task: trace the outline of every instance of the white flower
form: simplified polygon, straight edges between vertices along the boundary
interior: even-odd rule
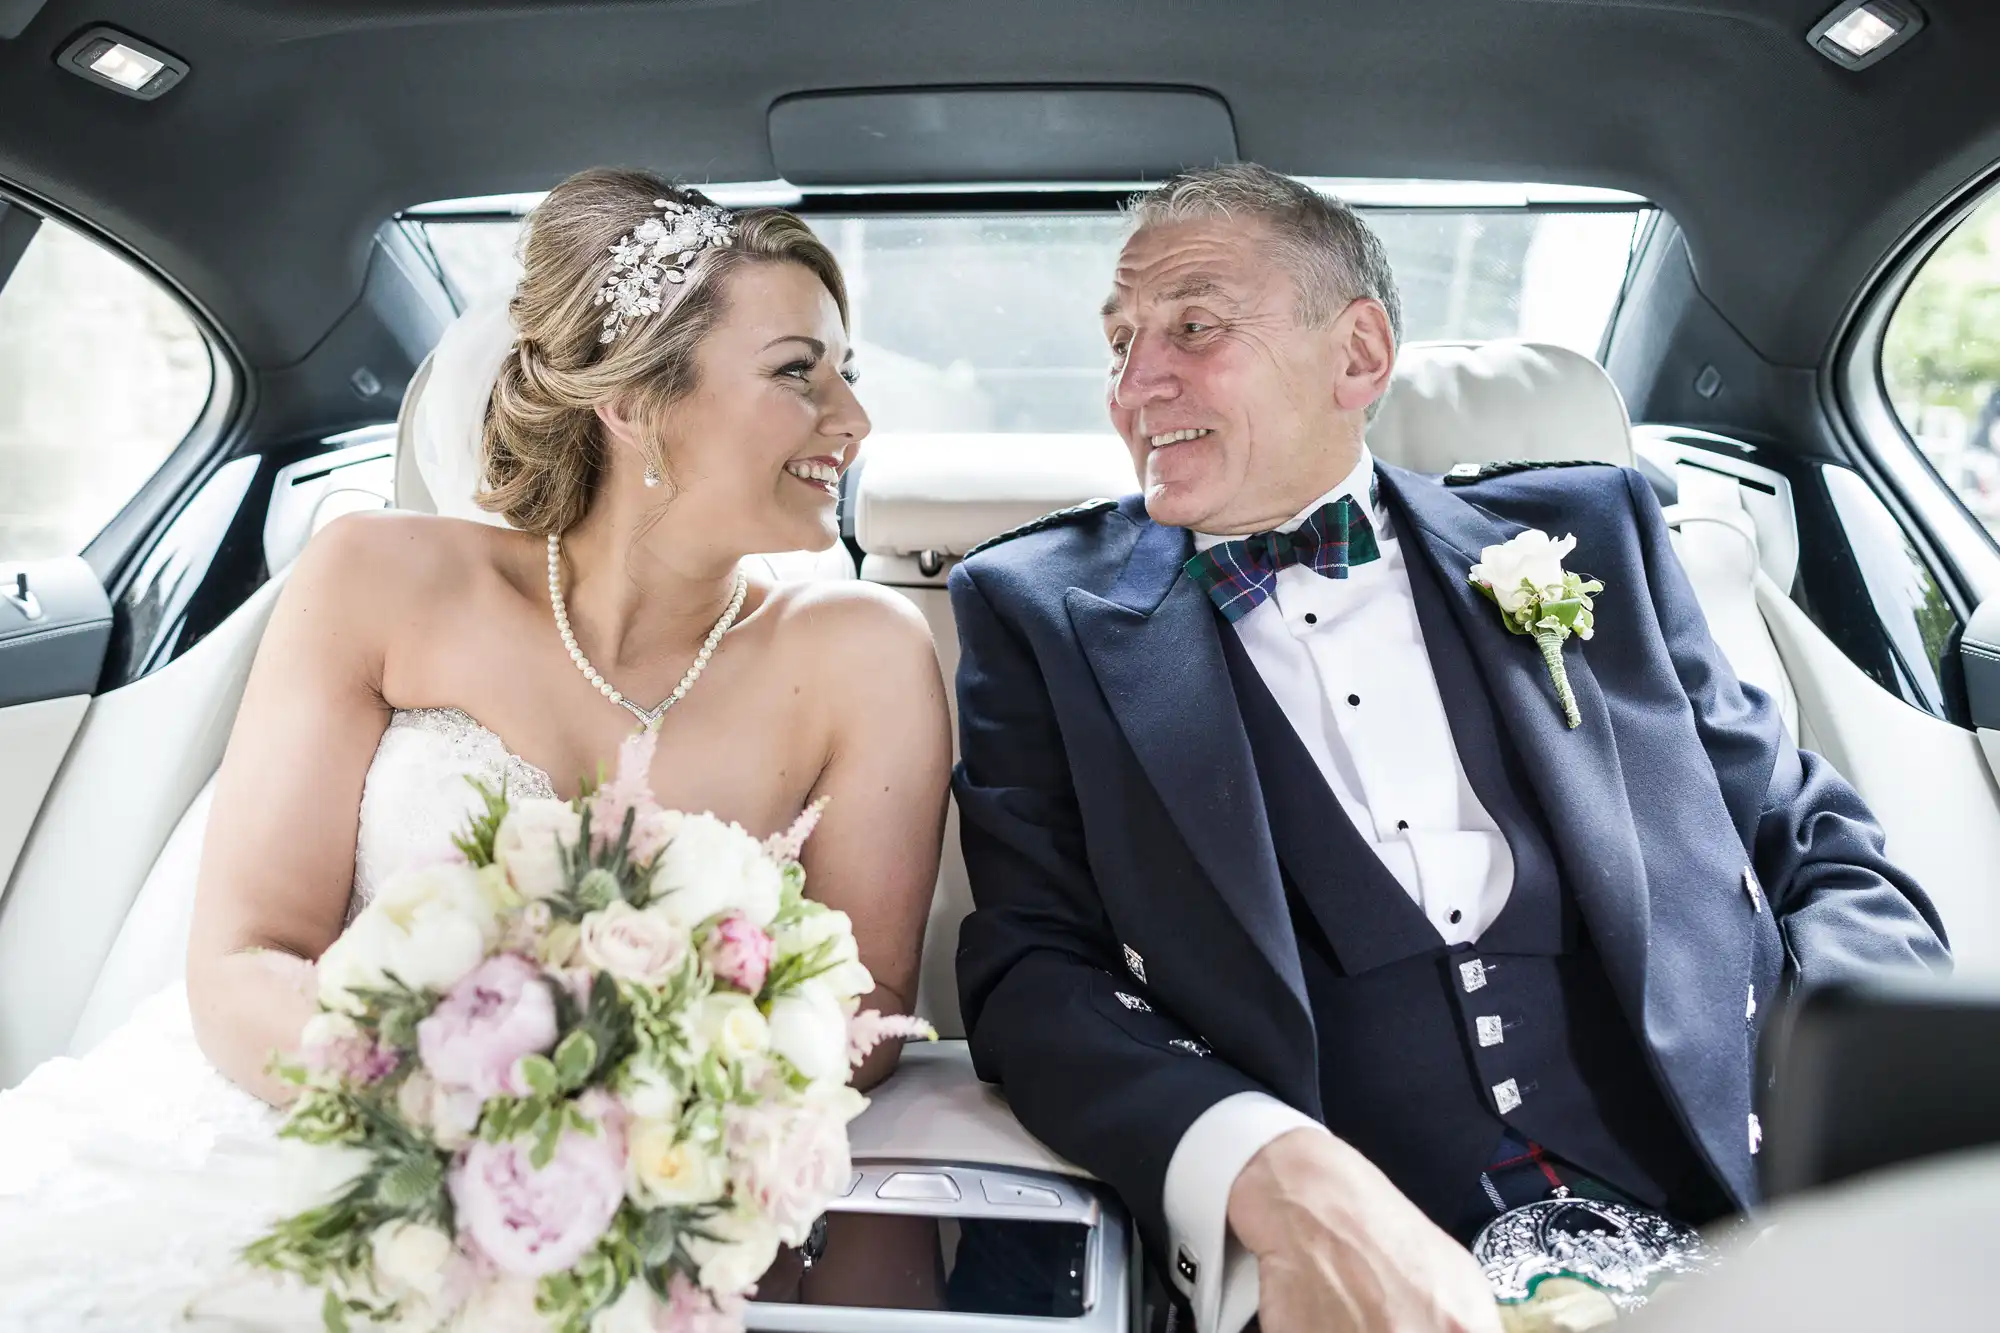
[[[643,1207],[682,1206],[710,1202],[722,1196],[728,1184],[724,1159],[699,1144],[679,1138],[677,1126],[670,1122],[643,1121],[632,1124],[627,1133],[628,1195]]]
[[[687,928],[656,909],[640,910],[623,901],[615,901],[605,908],[587,915],[582,919],[579,949],[584,963],[622,980],[655,987],[663,985],[684,962],[691,942]]]
[[[520,1277],[500,1277],[491,1281],[474,1293],[460,1313],[455,1327],[487,1333],[550,1333],[551,1325],[535,1308],[537,1281]]]
[[[695,1032],[703,1049],[715,1051],[725,1062],[734,1064],[761,1053],[770,1046],[771,1028],[751,997],[737,992],[716,992],[705,998],[696,1017]]]
[[[817,981],[807,981],[774,1002],[769,1019],[771,1049],[789,1062],[799,1073],[812,1080],[833,1079],[845,1082],[849,1070],[848,1045],[848,1018],[837,994]]]
[[[651,885],[660,896],[653,906],[691,931],[717,914],[739,909],[759,927],[767,927],[777,914],[782,888],[781,870],[759,841],[737,825],[703,814],[687,816],[659,856]]]
[[[809,1097],[797,1105],[765,1104],[729,1108],[726,1128],[735,1198],[753,1204],[769,1219],[783,1243],[797,1245],[805,1241],[814,1221],[852,1178],[847,1132],[847,1104],[843,1101]],[[861,1095],[843,1086],[842,1090],[864,1105]]]
[[[360,988],[381,986],[390,975],[415,990],[446,991],[482,960],[498,940],[500,924],[474,870],[462,863],[439,863],[402,872],[391,879],[340,937],[322,955],[316,967],[320,1001],[329,1008],[358,1012],[362,1005],[352,992]]]
[[[1551,598],[1559,597],[1565,580],[1561,561],[1576,545],[1574,534],[1558,540],[1539,530],[1528,529],[1505,543],[1482,548],[1480,562],[1469,570],[1471,580],[1489,587],[1502,610],[1511,616],[1535,597]]]
[[[591,1319],[588,1333],[656,1333],[660,1326],[657,1317],[662,1308],[661,1304],[652,1294],[644,1280],[636,1277],[626,1285],[616,1301],[598,1311]]]
[[[397,1110],[416,1129],[427,1131],[438,1145],[447,1151],[456,1151],[470,1142],[483,1108],[482,1098],[468,1090],[443,1088],[425,1071],[419,1068],[409,1073],[397,1090]]]
[[[527,799],[514,804],[495,834],[494,855],[505,868],[509,881],[522,896],[531,900],[548,899],[564,888],[560,850],[565,846],[573,847],[580,837],[580,816],[565,802],[552,799]]]
[[[443,1293],[455,1251],[452,1239],[446,1232],[432,1226],[404,1221],[394,1221],[377,1228],[371,1241],[376,1272],[390,1283],[393,1291],[414,1293],[427,1302],[433,1301]]]
[[[731,1295],[746,1291],[762,1277],[775,1259],[780,1242],[775,1226],[755,1209],[738,1206],[720,1212],[702,1221],[703,1229],[718,1238],[713,1240],[690,1237],[686,1243],[689,1254],[699,1266],[698,1282],[711,1293]]]
[[[625,1063],[619,1085],[619,1099],[634,1118],[643,1121],[673,1121],[678,1119],[682,1108],[682,1100],[679,1088],[665,1069],[651,1060],[636,1058]]]
[[[833,966],[815,979],[841,998],[857,998],[873,991],[874,981],[871,973],[859,960],[850,918],[845,912],[808,902],[804,914],[776,932],[774,940],[778,957],[805,956],[824,946],[823,960]]]

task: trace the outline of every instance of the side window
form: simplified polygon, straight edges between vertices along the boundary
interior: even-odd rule
[[[1883,380],[1901,423],[1938,472],[1989,530],[2000,537],[2000,195],[1995,195],[1968,216],[1926,262],[1901,299],[1889,323],[1883,345]]]
[[[0,201],[0,260],[16,251],[4,239],[33,231],[10,274],[0,264],[0,561],[77,554],[101,531],[185,437],[203,411],[213,386],[213,363],[206,338],[179,302],[123,257],[52,221],[40,221]]]

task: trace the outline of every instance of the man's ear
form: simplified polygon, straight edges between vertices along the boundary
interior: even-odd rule
[[[1330,333],[1338,352],[1342,353],[1342,365],[1333,385],[1334,401],[1343,411],[1363,411],[1389,391],[1396,358],[1396,346],[1387,311],[1380,302],[1370,297],[1360,297],[1351,302],[1335,321]]]

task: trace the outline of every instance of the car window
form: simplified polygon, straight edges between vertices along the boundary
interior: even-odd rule
[[[2000,195],[1994,196],[1967,217],[1925,263],[1901,299],[1887,327],[1881,360],[1884,384],[1901,423],[1940,474],[1988,529],[2000,537]]]
[[[112,519],[188,433],[204,409],[213,386],[213,364],[206,338],[182,306],[128,260],[60,224],[43,220],[0,290],[0,559],[32,559],[78,553]]]
[[[807,219],[838,256],[850,287],[861,398],[879,431],[1098,432],[1107,428],[1103,399],[1107,356],[1097,314],[1125,225],[1116,214],[831,215],[818,211]],[[1638,205],[1590,211],[1363,208],[1384,242],[1399,282],[1408,339],[1527,338],[1562,344],[1594,357],[1620,295],[1645,207]],[[456,221],[440,216],[418,222],[442,268],[465,301],[503,296],[518,278],[518,221]]]

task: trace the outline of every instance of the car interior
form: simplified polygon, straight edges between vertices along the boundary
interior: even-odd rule
[[[1542,335],[1507,301],[1482,325],[1444,285],[1441,318],[1418,326],[1367,440],[1378,459],[1431,474],[1507,460],[1583,460],[1639,469],[1658,495],[1713,634],[1741,678],[1770,694],[1798,746],[1822,753],[1867,799],[1899,861],[1937,902],[1961,974],[2000,969],[2000,551],[1969,494],[1914,429],[1882,367],[1899,305],[2000,179],[2000,11],[1981,0],[1929,0],[1865,66],[1811,38],[1830,0],[1441,0],[1145,5],[1122,1],[505,0],[0,1],[0,617],[0,1089],[45,1060],[88,1050],[180,972],[211,786],[264,625],[302,548],[333,517],[367,508],[433,511],[411,443],[431,349],[453,319],[482,305],[538,192],[587,164],[642,164],[740,202],[781,202],[832,237],[962,225],[1009,248],[1012,327],[1080,318],[1088,336],[1124,196],[1184,165],[1253,159],[1345,195],[1384,228],[1453,227],[1463,289],[1479,235],[1556,218],[1622,218],[1598,327],[1566,341]],[[980,421],[869,396],[871,291],[944,310],[960,298],[943,263],[916,288],[858,273],[855,283],[863,399],[878,423],[842,487],[839,546],[759,557],[778,578],[863,579],[894,589],[923,612],[948,682],[959,655],[945,579],[971,548],[1042,514],[1136,488],[1088,367],[1060,381],[1077,412]],[[10,458],[9,370],[10,275],[56,233],[80,237],[142,277],[194,330],[209,389],[102,518],[69,545],[8,544],[7,514],[34,511],[39,453]],[[1083,1224],[1090,1240],[1069,1326],[1136,1328],[1144,1298],[1118,1202],[1029,1135],[971,1070],[952,972],[958,922],[973,905],[952,815],[926,938],[918,1009],[943,1040],[913,1045],[853,1132],[859,1182],[843,1207]],[[945,1327],[934,1316],[801,1309],[755,1316],[770,1328]],[[925,393],[1005,377],[940,353]],[[1035,251],[1072,222],[1095,230],[1082,266]],[[91,70],[108,41],[144,60],[138,89]],[[1584,272],[1586,255],[1539,259],[1554,282]],[[1021,1327],[997,1313],[955,1315],[949,1328]]]

